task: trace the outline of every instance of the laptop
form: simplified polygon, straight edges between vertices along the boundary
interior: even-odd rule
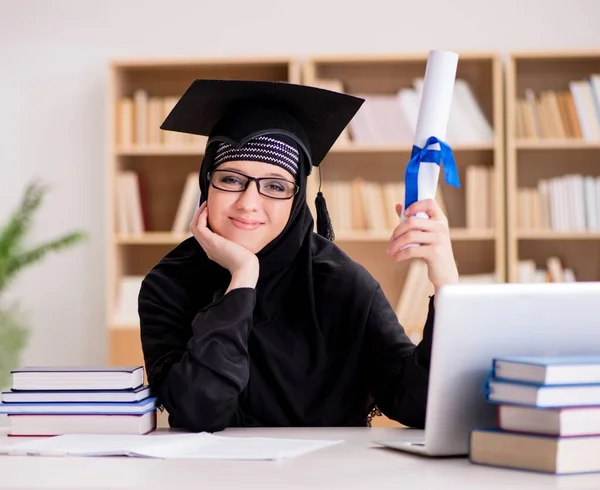
[[[460,284],[442,287],[436,296],[433,340],[425,431],[403,431],[397,439],[376,441],[385,447],[430,456],[466,456],[469,452],[470,430],[476,427],[497,426],[497,406],[486,401],[484,387],[491,370],[493,357],[502,356],[568,355],[572,354],[597,355],[600,351],[600,282],[582,282],[578,283],[492,284]],[[413,432],[421,437],[410,437]]]

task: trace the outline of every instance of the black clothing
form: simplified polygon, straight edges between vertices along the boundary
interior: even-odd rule
[[[229,272],[208,258],[194,237],[189,238],[164,257],[144,278],[139,297],[142,345],[149,382],[154,393],[169,412],[171,425],[195,431],[216,431],[231,426],[364,426],[375,403],[389,417],[416,428],[424,425],[433,321],[432,299],[422,343],[416,348],[404,333],[393,310],[374,278],[330,241],[313,232],[314,222],[306,202],[306,180],[312,166],[318,164],[323,155],[311,156],[311,144],[321,152],[330,147],[359,106],[353,97],[327,92],[314,98],[329,101],[324,107],[309,103],[315,117],[319,115],[326,140],[317,136],[316,119],[310,123],[305,108],[296,106],[297,115],[266,103],[262,97],[268,91],[305,94],[304,87],[280,88],[279,84],[253,82],[254,91],[261,93],[261,105],[249,111],[237,108],[217,121],[209,99],[196,89],[187,91],[173,114],[171,127],[184,132],[186,127],[200,127],[210,135],[200,173],[201,201],[211,192],[208,179],[219,140],[240,145],[259,127],[271,134],[289,136],[292,131],[301,149],[297,181],[300,191],[295,195],[290,217],[283,231],[257,254],[261,270],[256,288],[236,288],[225,295],[231,279]],[[215,129],[195,119],[214,118]],[[236,94],[228,82],[224,82],[229,98]],[[199,96],[204,105],[198,106]]]
[[[267,289],[283,291],[269,307],[269,301],[260,301],[262,287],[235,289],[223,296],[228,282],[228,273],[216,265],[203,270],[198,266],[204,253],[193,237],[188,239],[167,256],[144,280],[140,296],[140,313],[145,361],[152,389],[169,413],[171,425],[195,431],[216,431],[232,426],[364,426],[374,402],[385,415],[406,425],[420,428],[424,426],[434,309],[432,297],[423,340],[417,348],[409,341],[378,284],[363,267],[353,262],[336,245],[312,233],[299,253],[311,256],[309,275],[300,267],[289,264],[289,274]],[[307,276],[313,278],[312,308],[298,298]],[[212,284],[217,276],[224,287],[215,294]]]

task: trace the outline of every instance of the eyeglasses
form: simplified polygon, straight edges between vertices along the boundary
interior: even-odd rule
[[[212,186],[220,190],[228,192],[244,192],[253,180],[256,184],[259,194],[272,199],[289,199],[299,192],[299,186],[292,182],[282,178],[272,177],[251,177],[240,172],[232,170],[216,170],[208,173],[208,179]]]

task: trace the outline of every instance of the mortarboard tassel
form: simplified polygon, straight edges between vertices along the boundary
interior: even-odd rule
[[[334,241],[335,237],[333,228],[327,208],[325,198],[319,189],[315,202],[316,211],[317,217],[317,233],[331,241]]]

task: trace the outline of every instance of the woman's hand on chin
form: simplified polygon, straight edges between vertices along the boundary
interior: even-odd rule
[[[215,233],[208,228],[208,211],[207,204],[205,201],[196,211],[190,225],[190,231],[196,239],[207,255],[209,259],[217,263],[228,270],[232,274],[232,279],[229,290],[235,287],[255,287],[258,280],[259,270],[259,262],[256,255],[244,247]]]

